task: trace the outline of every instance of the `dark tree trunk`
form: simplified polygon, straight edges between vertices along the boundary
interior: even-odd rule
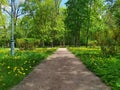
[[[45,43],[46,42],[42,41],[42,47],[45,47]]]
[[[86,47],[88,47],[88,43],[89,35],[88,36],[89,32],[89,26],[86,33]]]
[[[52,48],[54,45],[52,40],[51,45]]]

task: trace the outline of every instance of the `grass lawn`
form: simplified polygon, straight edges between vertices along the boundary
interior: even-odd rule
[[[17,49],[15,51],[15,56],[13,57],[10,56],[10,50],[8,49],[0,49],[0,90],[8,90],[13,87],[13,86],[17,84],[30,73],[32,69],[42,61],[56,50],[56,48],[38,48],[34,50],[21,51]]]
[[[101,54],[101,50],[98,48],[88,48],[82,47],[80,48],[70,48],[68,49],[79,58],[81,59],[79,60],[83,60],[82,61],[86,66],[87,68],[93,72],[98,76],[102,79],[101,80],[112,88],[112,90],[120,90],[120,55],[116,55],[112,56],[110,55],[106,55],[106,56]]]

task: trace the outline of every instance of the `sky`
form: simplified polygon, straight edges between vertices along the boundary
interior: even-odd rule
[[[62,0],[60,7],[61,6],[65,6],[65,3],[69,0]]]

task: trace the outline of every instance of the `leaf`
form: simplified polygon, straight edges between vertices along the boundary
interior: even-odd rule
[[[120,77],[116,82],[116,86],[119,87],[120,87]]]

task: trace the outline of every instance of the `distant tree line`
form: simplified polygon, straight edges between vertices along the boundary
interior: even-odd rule
[[[120,0],[68,0],[66,3],[66,7],[60,7],[61,0],[27,0],[23,3],[21,3],[16,0],[14,0],[15,7],[14,16],[14,22],[15,30],[14,34],[15,38],[15,46],[17,47],[30,48],[30,46],[39,47],[43,47],[48,46],[52,47],[57,46],[66,46],[64,45],[80,47],[81,46],[87,46],[85,47],[92,46],[100,46],[103,53],[108,54],[108,53],[113,54],[120,51],[120,7],[119,9],[120,4]],[[0,47],[9,47],[10,45],[10,34],[11,30],[10,12],[9,7],[10,9],[10,0],[0,0]],[[4,8],[7,7],[9,8]]]

